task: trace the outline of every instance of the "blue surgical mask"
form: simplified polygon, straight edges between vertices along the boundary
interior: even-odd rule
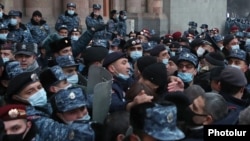
[[[0,14],[0,18],[4,17],[3,16],[3,12],[1,10]]]
[[[47,102],[47,96],[45,91],[43,87],[42,89],[41,89],[37,92],[28,98],[29,103],[33,106],[44,106]]]
[[[5,40],[7,39],[7,34],[0,34],[0,39]]]
[[[162,59],[162,64],[163,62],[166,66],[168,64],[169,60],[165,58],[166,59]]]
[[[8,57],[4,57],[2,58],[4,63],[9,61],[10,59]]]
[[[72,75],[71,75],[67,77],[67,81],[72,84],[74,84],[78,83],[79,79],[78,81],[78,75],[76,74]]]
[[[79,121],[86,121],[90,120],[91,117],[90,117],[88,113],[81,118],[77,119]]]
[[[79,38],[79,36],[77,36],[73,35],[72,37],[71,35],[71,39],[75,41],[77,41]]]
[[[233,65],[229,65],[235,68],[241,69],[241,67],[236,65],[235,65],[231,64]]]
[[[234,45],[230,48],[233,50],[240,49],[239,45]]]
[[[125,16],[124,15],[123,20],[126,20],[127,18],[127,16]]]
[[[132,51],[130,52],[130,56],[133,60],[137,60],[138,58],[142,57],[142,51]]]
[[[125,80],[129,79],[130,76],[129,75],[125,75],[120,73],[119,72],[117,77],[121,78],[121,79]]]
[[[171,56],[175,56],[176,52],[175,51],[171,51],[170,54]]]
[[[192,81],[193,79],[193,74],[192,73],[188,73],[178,72],[178,75],[177,76],[184,82],[188,82],[188,83]]]
[[[74,14],[74,10],[69,10],[67,11],[69,15],[73,15]]]
[[[12,26],[16,26],[17,24],[17,19],[12,18],[10,19],[10,23]]]

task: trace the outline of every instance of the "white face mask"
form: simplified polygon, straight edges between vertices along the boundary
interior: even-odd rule
[[[4,63],[9,61],[10,59],[8,57],[4,57],[2,58]]]
[[[196,52],[198,56],[199,57],[200,57],[205,53],[205,49],[201,48],[203,47],[198,47],[197,51]]]
[[[74,10],[69,10],[67,11],[69,15],[73,15],[74,14]]]
[[[10,18],[12,19],[10,19],[10,23],[12,26],[16,26],[17,24],[17,19]]]
[[[76,41],[80,38],[78,36],[72,35],[71,38],[72,40]]]
[[[241,69],[241,67],[233,64],[231,65],[229,65],[235,68]]]
[[[7,34],[0,34],[0,39],[5,40],[7,39]]]
[[[230,48],[233,50],[240,49],[239,45],[234,45]]]

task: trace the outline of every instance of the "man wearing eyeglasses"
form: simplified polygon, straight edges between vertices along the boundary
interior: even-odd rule
[[[178,71],[177,76],[184,82],[185,86],[185,88],[186,88],[191,85],[193,84],[193,79],[194,77],[197,73],[197,69],[196,69],[198,65],[198,60],[197,56],[192,53],[186,52],[182,52],[184,53],[181,53],[178,59],[177,65],[178,67]]]

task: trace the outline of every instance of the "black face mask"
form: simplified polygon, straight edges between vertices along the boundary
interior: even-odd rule
[[[208,116],[204,114],[198,114],[194,112],[189,108],[191,107],[187,107],[185,110],[184,114],[185,113],[184,115],[186,116],[183,117],[185,122],[186,122],[187,125],[194,126],[198,126],[202,125],[202,123],[198,123],[200,124],[194,122],[193,117],[196,116]]]
[[[22,141],[23,139],[23,137],[24,133],[20,133],[22,134],[15,134],[5,135],[3,138],[4,141]]]

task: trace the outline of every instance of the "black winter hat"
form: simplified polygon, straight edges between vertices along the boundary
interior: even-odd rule
[[[71,42],[70,38],[66,37],[63,38],[55,41],[50,44],[50,48],[52,53],[56,53],[63,49],[67,47],[71,47]]]
[[[247,82],[247,80],[244,73],[239,69],[231,66],[228,66],[221,72],[220,77],[220,81],[226,82],[227,83],[231,85],[241,87],[246,86]]]
[[[21,91],[28,85],[37,81],[39,81],[39,79],[36,73],[32,72],[24,72],[20,74],[11,79],[11,81],[9,83],[6,94],[7,94],[6,96],[6,100],[9,101],[13,101],[11,100],[13,95],[16,95]]]
[[[32,17],[37,16],[42,17],[42,13],[39,11],[37,10],[33,12]]]
[[[155,57],[151,56],[143,56],[139,58],[138,57],[137,64],[138,69],[140,72],[144,72],[142,71],[148,66],[152,64],[157,63],[157,59]]]
[[[224,66],[225,65],[224,60],[224,59],[223,55],[217,52],[211,52],[205,55],[205,57],[206,61],[213,65],[218,66]]]
[[[155,63],[148,66],[143,70],[142,75],[144,79],[148,80],[154,84],[160,87],[163,86],[165,86],[167,83],[167,72],[165,64],[158,62],[160,63]]]

